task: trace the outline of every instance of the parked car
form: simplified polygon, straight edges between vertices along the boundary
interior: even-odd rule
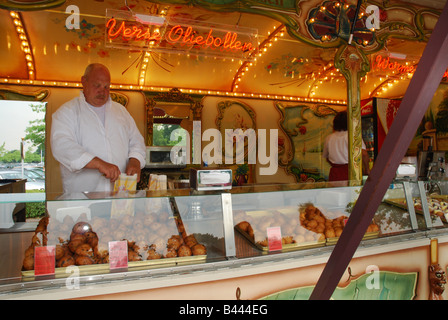
[[[28,180],[25,184],[26,191],[31,190],[41,190],[41,191],[45,190],[45,180],[43,179],[37,179],[29,175],[29,173],[24,170],[24,178]],[[14,170],[9,169],[11,170],[0,170],[0,179],[22,179],[22,173],[21,170],[13,169]]]
[[[45,179],[45,172],[43,168],[41,167],[32,167],[34,168],[29,167],[31,168],[26,168],[26,169],[35,173],[39,175],[44,179]]]
[[[29,169],[24,169],[24,172],[26,175],[27,176],[37,180],[45,180],[45,176],[39,173],[40,172],[34,169],[31,169],[27,168]],[[21,169],[11,169],[14,171],[18,170],[17,171],[21,172]]]

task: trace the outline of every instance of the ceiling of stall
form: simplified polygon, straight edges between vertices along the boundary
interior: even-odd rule
[[[278,32],[278,36],[261,56],[244,70],[244,75],[238,72],[242,62],[238,59],[170,53],[153,53],[145,58],[143,51],[112,48],[105,46],[105,9],[131,10],[135,13],[154,14],[164,10],[167,17],[181,17],[212,25],[217,23],[257,29],[259,42],[266,40],[282,23],[268,16],[249,13],[211,11],[194,6],[175,4],[160,5],[144,0],[101,0],[68,0],[57,6],[35,11],[22,11],[18,16],[21,26],[17,26],[17,19],[6,9],[0,9],[0,44],[0,78],[4,82],[17,82],[23,80],[44,81],[49,85],[63,82],[78,83],[88,63],[101,62],[111,69],[112,82],[126,87],[151,89],[175,87],[205,93],[209,91],[250,93],[281,97],[286,96],[346,101],[346,80],[333,64],[337,47],[312,45],[299,41],[286,32]],[[380,58],[396,57],[399,65],[415,66],[426,45],[425,41],[409,41],[403,37],[392,37],[386,41],[385,46],[367,56],[372,62],[371,71],[361,81],[361,99],[373,96],[398,97],[404,94],[412,74],[395,70],[373,68]],[[69,16],[65,11],[68,6],[74,4],[80,9],[80,29],[66,29],[66,20]],[[436,11],[442,8],[447,0],[407,1],[391,1],[403,5],[415,7],[414,2]],[[437,14],[431,13],[423,16],[425,29],[429,35],[437,20]],[[237,87],[233,85],[237,75],[241,78]],[[23,40],[28,41],[29,53],[24,48]],[[21,28],[26,39],[17,31]],[[0,0],[0,6],[6,2],[11,0]],[[392,12],[387,19],[395,19]],[[303,20],[307,18],[303,13],[299,18]],[[412,21],[412,14],[404,18]],[[25,3],[34,0],[15,1]]]

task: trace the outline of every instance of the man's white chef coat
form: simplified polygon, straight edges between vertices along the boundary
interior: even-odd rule
[[[139,159],[142,169],[145,165],[146,149],[144,141],[132,117],[123,106],[109,99],[105,106],[105,121],[104,125],[92,108],[86,101],[82,91],[79,96],[62,105],[52,116],[51,137],[51,145],[53,156],[61,165],[61,173],[64,192],[68,193],[90,191],[109,191],[113,189],[113,185],[98,170],[90,169],[83,169],[95,156],[107,162],[117,165],[124,174],[129,157]]]

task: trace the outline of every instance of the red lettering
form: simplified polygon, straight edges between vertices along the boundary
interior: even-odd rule
[[[121,23],[117,30],[114,30],[116,23],[115,18],[110,18],[106,24],[107,32],[109,39],[114,39],[121,35],[121,36],[127,40],[142,40],[157,41],[161,39],[160,34],[157,32],[151,33],[149,28],[141,28],[134,25],[130,27],[126,27],[125,20]]]
[[[195,44],[201,45],[205,43],[203,42],[205,42],[203,37],[202,36],[198,36],[195,41],[197,43]]]
[[[185,43],[190,42],[190,43],[194,42],[192,40],[194,36],[190,34],[192,33],[193,29],[189,26],[189,28],[188,26],[184,33],[183,40],[181,40]],[[191,35],[191,38],[190,36]]]
[[[205,45],[207,46],[211,46],[213,43],[214,39],[212,35],[213,30],[211,29],[209,32],[205,41]]]
[[[252,51],[253,49],[253,47],[251,43],[245,43],[243,46],[242,51],[244,52],[248,51]]]
[[[214,30],[210,29],[206,35],[200,35],[194,30],[192,26],[188,26],[174,25],[165,35],[165,39],[171,44],[196,45],[202,46],[206,48],[221,48],[229,50],[241,50],[244,52],[255,50],[254,46],[249,42],[243,42],[238,40],[238,34],[236,33],[228,32],[221,37],[214,35]],[[162,35],[157,31],[151,32],[151,27],[141,26],[133,22],[122,21],[118,26],[115,18],[111,18],[106,22],[107,35],[109,39],[113,40],[120,36],[127,41],[158,41],[162,40]]]
[[[179,26],[175,26],[172,28],[171,29],[168,35],[168,39],[173,42],[177,42],[182,37],[183,31],[182,27],[178,25]],[[172,35],[172,34],[177,35],[177,38],[173,38]]]
[[[106,28],[108,29],[108,36],[110,39],[114,39],[119,36],[119,35],[124,27],[125,23],[123,21],[117,31],[114,32],[113,30],[116,24],[116,21],[113,17],[111,20],[110,18],[106,24]]]
[[[214,46],[218,47],[221,46],[222,42],[222,39],[218,37],[216,39],[215,37],[214,43],[213,41]]]

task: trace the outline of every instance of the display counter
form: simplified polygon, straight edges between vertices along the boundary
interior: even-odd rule
[[[159,298],[169,288],[203,285],[231,279],[246,279],[263,274],[273,274],[324,265],[337,242],[362,187],[332,187],[325,183],[286,185],[258,185],[239,187],[223,191],[197,191],[190,189],[155,191],[140,191],[122,194],[104,193],[46,194],[46,214],[27,232],[8,233],[6,229],[0,229],[2,261],[0,265],[0,299],[43,298],[68,299],[72,298],[123,297],[127,294],[150,291],[144,298]],[[427,195],[428,183],[397,181],[392,184],[369,227],[357,252],[357,257],[372,256],[388,252],[392,254],[420,246],[426,247],[432,238],[437,237],[442,245],[448,235],[446,216],[448,212],[448,199],[440,192],[445,188],[439,187],[438,194]],[[23,193],[21,199],[1,198],[2,206],[15,201],[26,202],[43,201]],[[194,299],[202,296],[185,296],[180,289],[178,297],[170,294],[171,298]],[[262,291],[245,297],[251,299],[264,297]],[[233,291],[217,298],[237,297]],[[313,273],[319,274],[320,266]]]

